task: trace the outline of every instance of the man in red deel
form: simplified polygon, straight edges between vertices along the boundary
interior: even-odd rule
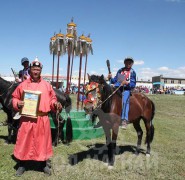
[[[13,99],[12,98],[13,107],[16,111],[20,111],[24,106],[25,102],[21,99],[25,89],[34,92],[41,92],[40,99],[40,104],[39,102],[37,117],[22,115],[20,119],[20,125],[14,150],[14,154],[15,158],[19,160],[19,167],[16,172],[16,176],[21,176],[25,171],[26,164],[30,161],[35,161],[41,163],[44,173],[51,175],[51,171],[50,168],[46,162],[53,155],[51,134],[50,123],[48,115],[51,109],[53,111],[59,110],[61,113],[62,106],[57,100],[55,93],[52,87],[49,83],[42,79],[41,74],[42,68],[42,64],[36,58],[30,65],[30,77],[21,83],[19,85],[15,90],[12,95]]]

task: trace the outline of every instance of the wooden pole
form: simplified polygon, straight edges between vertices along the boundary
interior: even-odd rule
[[[66,92],[68,95],[70,91],[69,88],[69,78],[70,70],[70,66],[71,52],[71,46],[70,48],[71,45],[69,41],[68,43],[68,59],[67,72],[67,81]]]
[[[71,87],[71,83],[72,75],[73,66],[74,56],[74,47],[73,49],[72,55],[72,59],[71,66],[70,75],[69,88]]]
[[[86,54],[85,67],[84,73],[84,77],[83,90],[83,97],[85,94],[84,90],[85,91],[84,89],[86,77],[86,72],[87,64],[87,60],[88,56],[86,52]],[[83,106],[83,100],[82,102],[82,108]]]
[[[52,73],[52,85],[53,87],[54,77],[54,55],[55,57],[54,52],[53,50],[53,60]]]
[[[80,53],[80,59],[79,72],[78,86],[77,102],[77,110],[79,110],[79,102],[80,92],[80,88],[81,74],[82,60],[82,53]]]
[[[58,57],[57,70],[57,76],[56,85],[56,89],[60,88],[59,87],[59,82],[58,84],[59,78],[59,63],[60,55],[60,51],[58,51]]]

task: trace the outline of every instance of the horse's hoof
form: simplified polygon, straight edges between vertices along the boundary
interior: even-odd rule
[[[150,154],[148,153],[147,152],[146,157],[150,157]]]
[[[107,166],[109,165],[108,162],[104,162],[104,165]]]
[[[110,170],[114,169],[114,166],[112,165],[108,165],[108,169]]]
[[[134,154],[137,156],[139,155],[139,152],[137,151],[136,150]]]
[[[8,145],[12,143],[8,140],[5,140],[4,143],[6,145]]]

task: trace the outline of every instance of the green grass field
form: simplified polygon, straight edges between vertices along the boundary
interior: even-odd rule
[[[109,180],[118,179],[116,180],[127,179],[136,179],[140,180],[146,179],[150,180],[157,179],[185,179],[185,110],[185,96],[167,95],[152,95],[148,97],[154,101],[156,108],[156,113],[154,119],[154,123],[155,131],[154,140],[151,145],[151,158],[146,157],[144,153],[146,149],[144,142],[145,138],[145,129],[142,122],[142,126],[144,133],[142,148],[142,153],[138,156],[134,156],[133,151],[135,148],[137,138],[136,133],[132,125],[129,125],[127,131],[120,129],[117,144],[117,152],[114,169],[109,170],[102,160],[98,159],[98,154],[102,149],[98,147],[105,144],[105,137],[97,139],[80,141],[80,140],[73,141],[69,146],[61,144],[54,148],[54,155],[51,160],[52,166],[52,176],[49,177],[45,176],[43,172],[32,170],[26,171],[21,178],[18,178],[14,176],[16,170],[14,168],[16,164],[12,157],[14,145],[7,145],[3,142],[7,134],[7,126],[0,126],[0,179],[29,179],[35,180],[50,179],[73,179],[78,180],[85,179],[92,180],[96,179],[99,180],[104,179]],[[2,110],[0,113],[0,125],[4,121],[6,117]],[[74,161],[75,165],[71,164],[69,159]]]

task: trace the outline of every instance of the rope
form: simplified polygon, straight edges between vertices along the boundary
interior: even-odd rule
[[[59,136],[59,125],[60,127],[59,120],[59,110],[57,109],[56,113],[57,127],[57,144],[58,146]]]

